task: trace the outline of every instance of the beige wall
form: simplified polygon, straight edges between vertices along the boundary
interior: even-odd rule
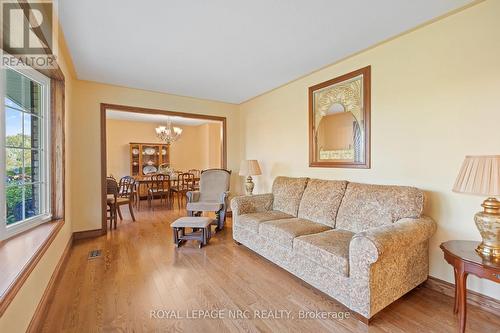
[[[29,276],[9,306],[0,318],[0,332],[7,332],[11,333],[24,332],[28,326],[56,266],[72,234],[72,229],[71,208],[66,204],[65,211],[66,217],[64,225],[43,256]],[[66,119],[65,123],[66,133],[66,147],[70,145],[72,141],[72,136],[69,125],[71,121],[72,114],[72,110],[71,106],[74,92],[74,71],[69,54],[63,39],[61,31],[60,34],[58,62],[65,76],[65,97]],[[68,166],[68,162],[73,156],[72,151],[66,148],[65,154],[66,164],[65,176],[67,180],[71,178],[71,171]],[[71,183],[67,181],[65,182],[66,203],[71,200]]]
[[[204,169],[216,168],[220,168],[222,159],[222,128],[221,124],[215,123],[208,123],[203,125],[205,132],[204,138],[207,138],[203,145],[205,154],[204,165]]]
[[[473,214],[480,209],[481,197],[453,194],[451,189],[465,154],[500,154],[500,108],[499,104],[500,80],[500,19],[500,1],[492,0],[477,5],[328,67],[247,102],[241,105],[242,143],[246,158],[260,160],[264,176],[256,177],[256,193],[269,192],[274,177],[279,175],[304,176],[383,184],[413,185],[425,190],[427,195],[426,213],[436,220],[440,227],[430,243],[430,275],[453,282],[452,269],[443,259],[439,244],[448,239],[481,239],[473,221]],[[321,168],[308,168],[308,87],[367,65],[372,65],[372,168],[368,170]],[[477,291],[499,299],[500,285],[470,276],[468,286]]]
[[[176,170],[187,171],[191,169],[221,168],[221,147],[220,124],[215,124],[208,123],[203,125],[193,126],[184,126],[172,124],[183,129],[181,137],[171,145],[170,152],[170,162],[172,167]],[[107,119],[107,175],[112,174],[117,179],[130,174],[130,157],[129,142],[160,143],[155,133],[155,129],[159,124],[148,122],[128,121],[112,119]],[[218,135],[214,135],[213,130],[218,131]]]
[[[72,210],[73,231],[97,229],[101,227],[100,176],[100,103],[117,104],[208,115],[222,116],[227,118],[228,154],[228,169],[237,170],[240,160],[239,125],[238,105],[153,92],[85,81],[75,81],[72,105],[73,116],[69,125],[72,136],[72,141],[68,148],[75,152],[68,163],[73,175],[70,180],[72,188],[76,189],[69,204]],[[236,188],[239,178],[233,172],[232,189]]]

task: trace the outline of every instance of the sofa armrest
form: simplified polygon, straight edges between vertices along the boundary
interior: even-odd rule
[[[187,191],[186,194],[187,198],[187,202],[198,202],[200,197],[200,191]]]
[[[403,218],[390,225],[386,225],[371,229],[355,234],[351,240],[349,248],[350,257],[360,257],[355,261],[362,261],[368,264],[374,263],[384,256],[389,256],[393,254],[397,254],[401,248],[406,248],[418,244],[427,240],[433,235],[436,230],[436,223],[430,218],[424,216],[420,218]]]
[[[271,209],[273,202],[273,196],[272,192],[267,194],[263,194],[247,196],[242,196],[234,197],[231,201],[231,208],[233,215],[239,215],[267,211]]]

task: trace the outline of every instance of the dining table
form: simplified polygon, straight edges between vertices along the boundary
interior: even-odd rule
[[[152,175],[148,175],[134,176],[137,186],[136,190],[137,192],[137,198],[138,202],[139,200],[147,198],[147,192],[149,187],[150,189],[152,181],[152,176],[155,174],[150,174]],[[176,176],[170,176],[169,180],[170,182],[170,187],[176,186],[178,181],[178,177]],[[194,180],[194,184],[199,184],[200,178],[195,176]]]

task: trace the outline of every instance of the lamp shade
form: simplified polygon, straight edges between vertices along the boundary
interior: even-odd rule
[[[247,176],[260,175],[262,174],[259,164],[257,160],[243,160],[241,163],[240,168],[239,175],[243,176]]]
[[[453,188],[454,192],[473,194],[493,197],[496,196],[500,196],[500,155],[493,155],[489,156],[466,156],[459,173]]]

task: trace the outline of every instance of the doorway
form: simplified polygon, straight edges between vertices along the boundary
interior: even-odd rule
[[[226,118],[224,117],[171,111],[101,103],[101,173],[102,231],[104,235],[107,231],[107,208],[106,204],[107,192],[106,177],[111,176],[116,179],[128,176],[137,177],[142,177],[159,172],[179,171],[200,170],[212,168],[220,168],[225,169],[227,165]],[[165,127],[179,135],[175,138],[166,138],[160,134],[165,134]]]

